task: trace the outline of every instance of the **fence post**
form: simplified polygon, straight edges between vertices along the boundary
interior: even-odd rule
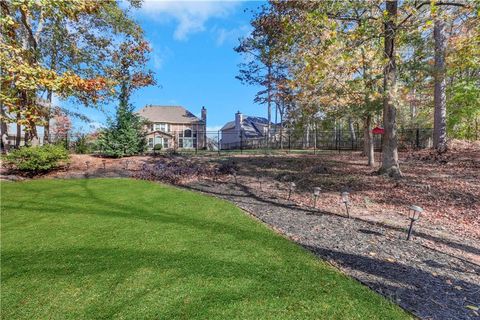
[[[240,149],[242,155],[243,153],[243,138],[242,131],[240,128]]]
[[[335,145],[338,152],[339,153],[340,153],[339,142],[339,134],[338,130],[335,130]]]
[[[420,134],[419,130],[420,131],[418,127],[416,130],[416,148],[419,149],[420,147],[420,139],[419,134]]]
[[[217,146],[218,156],[220,156],[220,132],[218,129],[217,134]]]
[[[289,138],[288,141],[288,150],[290,154],[291,151],[291,130],[289,130],[288,137]]]
[[[195,155],[197,155],[198,147],[198,130],[196,136],[195,151]]]

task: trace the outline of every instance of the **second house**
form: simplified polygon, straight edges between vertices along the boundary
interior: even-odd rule
[[[201,119],[197,117],[192,113],[181,106],[170,106],[148,105],[137,112],[137,113],[148,121],[147,132],[148,150],[159,149],[202,149],[206,147],[206,121],[207,111],[205,107],[201,107]]]

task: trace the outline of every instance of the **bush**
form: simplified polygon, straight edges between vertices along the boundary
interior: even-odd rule
[[[160,144],[155,144],[153,149],[155,150],[153,151],[158,151],[162,150],[162,145]]]
[[[6,156],[6,162],[18,170],[32,173],[45,172],[56,168],[63,164],[68,163],[69,159],[69,155],[67,150],[63,146],[48,144],[49,145],[30,147],[23,147],[13,151]]]

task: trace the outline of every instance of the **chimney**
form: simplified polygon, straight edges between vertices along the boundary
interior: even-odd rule
[[[239,110],[235,115],[235,130],[239,131],[241,130],[241,126],[243,121],[243,115]]]
[[[207,115],[207,109],[203,106],[202,105],[201,114],[201,119],[204,123],[206,127]]]

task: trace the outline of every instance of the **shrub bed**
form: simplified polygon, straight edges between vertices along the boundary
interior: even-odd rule
[[[218,166],[207,163],[181,157],[166,157],[157,160],[152,164],[144,164],[137,177],[141,179],[148,180],[162,181],[168,183],[175,184],[202,177],[215,177],[220,174]]]
[[[22,147],[13,151],[5,157],[6,163],[10,166],[17,170],[30,173],[40,173],[49,171],[54,169],[69,162],[70,157],[67,150],[62,146],[49,144],[44,146]]]

